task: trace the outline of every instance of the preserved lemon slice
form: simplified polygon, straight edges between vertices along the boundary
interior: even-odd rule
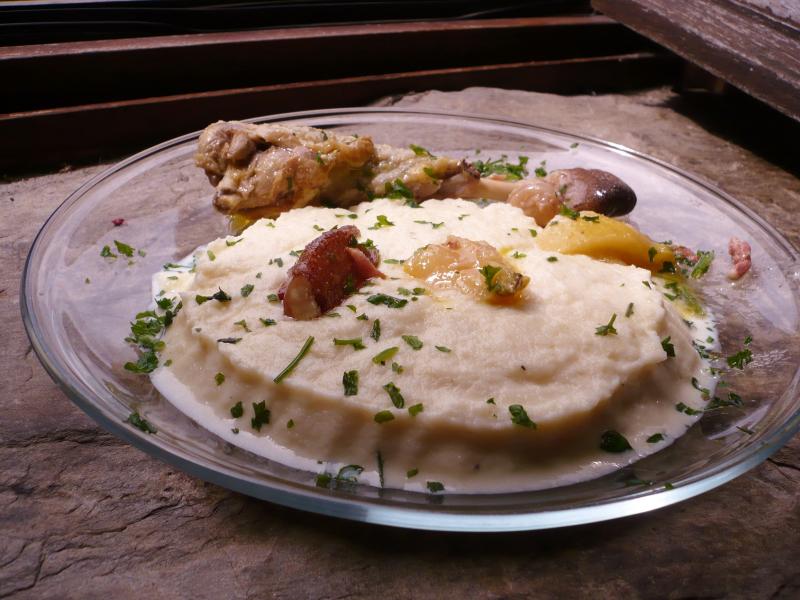
[[[559,216],[540,232],[537,238],[538,245],[541,249],[566,254],[580,254],[603,260],[638,266],[656,273],[675,272],[675,254],[669,245],[655,242],[628,224],[590,211],[579,212],[571,213],[567,216]]]

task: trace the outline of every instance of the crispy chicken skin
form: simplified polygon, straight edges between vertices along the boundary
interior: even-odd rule
[[[617,177],[604,171],[577,168],[554,171],[542,178],[511,180],[495,175],[483,177],[468,161],[433,155],[419,147],[401,148],[373,143],[371,138],[337,134],[309,127],[220,121],[207,127],[200,138],[195,159],[216,189],[214,204],[224,212],[238,212],[255,208],[275,214],[310,204],[345,207],[377,197],[404,197],[415,200],[453,197],[505,201],[517,206],[543,226],[558,212],[563,204],[575,210],[590,210],[611,216],[619,216],[631,211],[637,202],[633,190]]]

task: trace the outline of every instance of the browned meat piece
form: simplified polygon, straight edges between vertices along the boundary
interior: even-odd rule
[[[289,269],[286,280],[280,288],[278,295],[283,302],[284,315],[300,320],[313,319],[341,304],[344,299],[357,291],[370,277],[385,277],[377,268],[380,259],[378,251],[372,246],[368,247],[357,242],[360,232],[356,226],[346,226],[325,232],[307,245],[296,263]]]
[[[728,250],[733,265],[733,269],[728,276],[730,279],[737,280],[746,274],[752,266],[751,249],[750,244],[733,236],[729,242]]]

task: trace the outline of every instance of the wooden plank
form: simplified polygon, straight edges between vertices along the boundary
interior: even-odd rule
[[[336,26],[158,37],[0,48],[0,81],[14,82],[0,94],[0,113],[206,91],[370,75],[473,66],[624,54],[653,50],[656,45],[606,17],[590,16]]]
[[[434,70],[215,91],[0,115],[0,139],[14,140],[14,151],[0,154],[0,173],[22,172],[34,164],[38,170],[67,163],[93,162],[141,149],[168,138],[199,129],[218,119],[239,119],[280,112],[319,108],[364,105],[382,96],[427,89],[456,90],[471,86],[489,86],[568,94],[615,91],[663,84],[675,79],[680,62],[673,57],[647,53],[596,58],[533,62],[466,68]]]
[[[751,0],[709,0],[676,3],[672,0],[593,0],[593,6],[597,9],[661,44],[742,90],[800,121],[800,8],[784,5],[778,13],[770,11],[768,3]]]

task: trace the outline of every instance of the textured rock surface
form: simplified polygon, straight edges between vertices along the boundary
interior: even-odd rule
[[[0,185],[0,321],[5,325],[0,366],[0,597],[39,598],[261,598],[463,597],[492,598],[543,597],[702,598],[797,598],[800,592],[800,440],[796,438],[769,461],[727,485],[689,501],[652,513],[602,524],[546,532],[494,535],[457,535],[395,530],[309,515],[235,494],[179,473],[105,433],[73,406],[49,379],[31,350],[19,319],[18,280],[31,240],[46,217],[68,193],[100,169],[96,167]],[[630,96],[563,97],[512,91],[472,89],[457,93],[429,92],[400,99],[399,105],[496,114],[595,135],[647,152],[713,181],[748,204],[800,245],[800,223],[791,216],[800,199],[800,182],[790,174],[708,131],[669,107],[673,95],[664,89]]]

